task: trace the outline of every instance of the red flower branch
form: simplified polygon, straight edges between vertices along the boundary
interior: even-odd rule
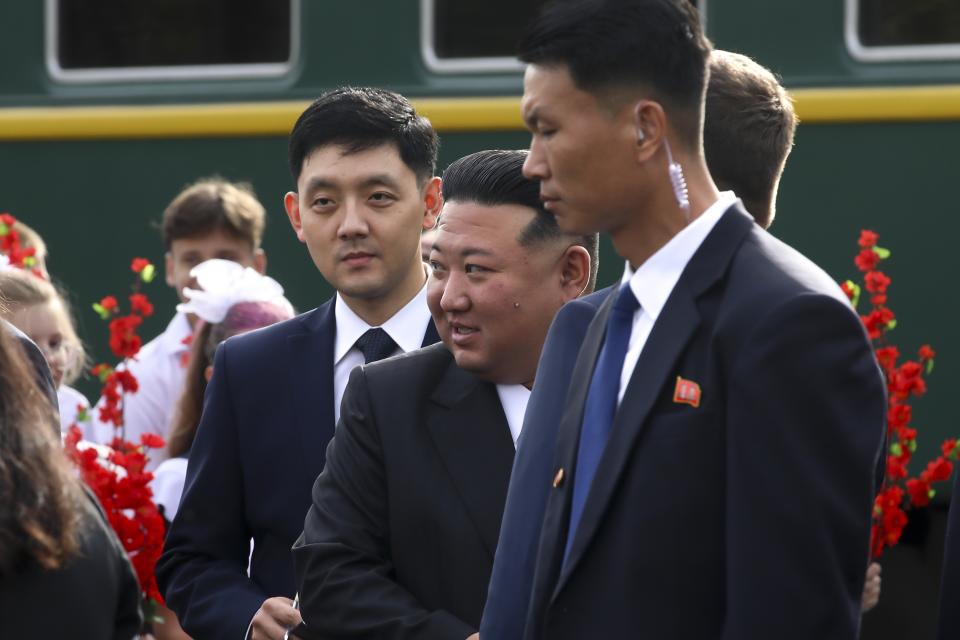
[[[882,261],[890,257],[890,251],[877,246],[878,234],[863,229],[858,242],[860,250],[853,262],[863,274],[863,287],[869,295],[870,310],[860,316],[868,335],[874,343],[876,356],[886,382],[888,392],[887,431],[888,447],[883,487],[875,500],[871,536],[871,555],[878,559],[886,548],[896,545],[908,520],[908,511],[927,506],[935,494],[934,483],[942,483],[950,478],[960,447],[956,439],[947,440],[941,447],[941,455],[929,462],[924,470],[916,477],[910,477],[908,468],[917,446],[917,429],[912,426],[912,400],[925,394],[927,390],[925,377],[933,371],[935,352],[928,344],[919,348],[917,360],[907,360],[899,364],[901,353],[897,346],[887,343],[887,334],[898,326],[895,315],[887,306],[887,292],[892,280],[877,268]],[[861,286],[849,280],[840,285],[856,309],[862,293]]]
[[[146,450],[165,446],[163,439],[153,434],[142,434],[140,444],[124,440],[123,397],[138,391],[139,383],[130,370],[99,363],[91,371],[102,383],[102,401],[99,411],[101,421],[114,424],[117,433],[107,449],[81,445],[81,430],[73,424],[65,440],[67,453],[76,464],[83,479],[97,495],[113,528],[127,551],[138,577],[146,602],[163,603],[154,574],[155,565],[163,548],[164,523],[156,505],[149,484],[154,475],[145,469],[149,458]],[[130,314],[121,314],[119,302],[115,296],[106,296],[92,307],[108,323],[110,334],[109,342],[112,353],[119,358],[135,358],[143,342],[136,332],[143,320],[153,313],[153,307],[146,295],[140,292],[141,284],[151,282],[155,273],[153,265],[143,258],[135,258],[130,268],[138,276],[129,299]]]

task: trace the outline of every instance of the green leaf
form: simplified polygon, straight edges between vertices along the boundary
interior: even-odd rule
[[[87,410],[88,409],[84,408],[78,412],[76,419],[77,422],[85,422],[89,420],[89,415]]]
[[[928,497],[929,499],[933,499],[934,498],[936,494],[936,490],[932,489],[931,488],[928,492]]]
[[[93,310],[99,315],[102,320],[108,320],[110,316],[110,312],[99,303],[94,303],[92,306]]]
[[[890,447],[890,453],[895,457],[900,457],[903,453],[902,447],[900,443],[893,443]]]
[[[861,293],[861,287],[856,283],[851,280],[847,280],[844,284],[852,291],[851,302],[852,306],[856,309],[858,305]]]
[[[897,324],[897,320],[895,319],[887,323],[886,328],[888,330],[892,330],[896,328]]]
[[[4,223],[0,222],[0,236],[6,236],[9,232],[9,227]]]
[[[886,259],[890,257],[891,253],[888,249],[882,248],[878,246],[874,246],[872,249],[877,256],[882,260]]]
[[[113,369],[109,367],[104,367],[100,372],[98,377],[101,383],[105,383],[107,378],[113,373]]]
[[[154,279],[156,272],[154,265],[148,264],[141,272],[140,274],[142,281],[146,283],[150,283]]]
[[[934,361],[935,360],[931,359],[927,361],[926,372],[926,374],[929,375],[931,374],[934,368]]]
[[[913,453],[916,451],[917,445],[915,438],[914,440],[910,440],[909,445],[908,443],[908,448],[911,453]]]

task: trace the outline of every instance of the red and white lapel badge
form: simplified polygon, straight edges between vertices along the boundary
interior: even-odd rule
[[[699,385],[695,382],[678,376],[676,382],[673,400],[674,403],[683,404],[687,404],[695,408],[699,407],[701,398],[701,390]]]

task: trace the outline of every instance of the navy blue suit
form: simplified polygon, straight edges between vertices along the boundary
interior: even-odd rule
[[[799,638],[853,639],[859,628],[859,605],[867,559],[875,468],[884,438],[885,388],[862,325],[833,280],[806,259],[764,232],[737,206],[724,214],[687,266],[653,327],[621,402],[566,563],[563,558],[584,404],[612,302],[608,296],[587,331],[574,369],[554,449],[536,452],[551,459],[550,472],[539,482],[550,483],[563,468],[563,479],[548,491],[524,633],[525,638],[645,637],[671,640]],[[697,408],[674,400],[678,378],[697,382],[702,392]],[[509,637],[493,633],[487,640]]]
[[[542,522],[552,479],[552,454],[556,446],[557,428],[561,418],[571,376],[583,338],[598,309],[613,288],[608,288],[569,302],[560,309],[550,328],[542,352],[517,447],[487,600],[480,628],[482,638],[520,638],[524,627]]]
[[[168,604],[177,614],[182,627],[194,638],[242,640],[250,621],[265,599],[277,596],[294,597],[295,587],[291,548],[300,533],[311,502],[311,487],[324,467],[326,448],[334,433],[334,299],[314,310],[285,322],[226,340],[217,351],[213,376],[206,394],[203,414],[191,452],[182,501],[167,538],[164,553],[157,565],[157,578]],[[439,339],[431,321],[423,344],[431,344]],[[254,549],[250,558],[249,543],[252,537]]]
[[[940,597],[938,640],[951,640],[956,638],[960,629],[960,472],[955,472],[956,474],[948,517],[944,559]]]

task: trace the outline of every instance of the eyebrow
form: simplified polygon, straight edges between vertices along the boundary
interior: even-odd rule
[[[484,249],[473,247],[467,247],[458,254],[462,257],[468,257],[476,255],[490,257],[494,255],[492,252]],[[441,246],[437,243],[432,244],[432,250],[439,253],[443,253]]]
[[[400,191],[400,186],[393,177],[387,174],[375,174],[362,178],[357,185],[362,188],[368,188],[374,186],[384,186],[390,189]],[[341,183],[324,177],[315,177],[308,180],[306,187],[306,191],[312,191],[320,189],[337,189],[342,187]]]

